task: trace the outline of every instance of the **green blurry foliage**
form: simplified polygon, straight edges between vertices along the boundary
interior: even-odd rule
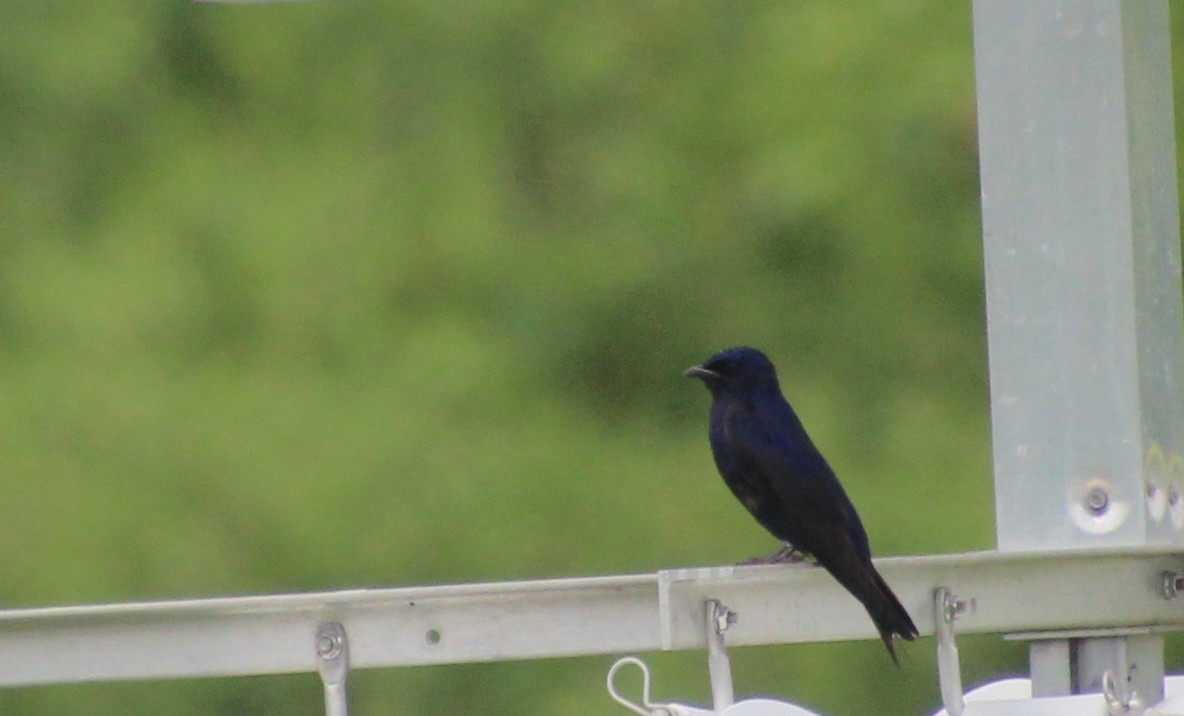
[[[91,5],[9,7],[0,29],[0,455],[6,489],[0,495],[0,602],[12,606],[592,574],[731,562],[775,547],[727,493],[712,466],[705,439],[706,394],[679,371],[727,344],[754,343],[778,361],[786,390],[848,487],[880,555],[992,548],[993,538],[969,5],[937,2],[571,4],[520,2]],[[608,658],[364,672],[352,685],[358,713],[611,713],[601,685]],[[792,697],[830,713],[924,713],[938,704],[930,641],[921,640],[894,671],[877,642],[760,648],[734,653],[738,692]],[[317,678],[303,675],[203,682],[78,686],[0,691],[1,713],[319,714]],[[661,698],[709,701],[701,653],[653,655]],[[968,682],[1023,669],[1023,648],[983,636],[967,658]]]

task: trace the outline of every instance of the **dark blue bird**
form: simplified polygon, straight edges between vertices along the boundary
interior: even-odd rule
[[[858,514],[830,466],[812,442],[791,406],[782,395],[773,363],[760,350],[742,346],[722,350],[702,364],[686,369],[685,375],[702,379],[712,394],[709,436],[715,462],[727,486],[763,527],[786,544],[776,555],[752,562],[794,561],[798,553],[810,555],[864,605],[895,662],[894,635],[910,641],[919,633],[909,615],[872,564],[868,539]]]

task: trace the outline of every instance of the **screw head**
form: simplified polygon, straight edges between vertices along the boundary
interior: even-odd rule
[[[1088,491],[1085,500],[1085,504],[1088,511],[1095,516],[1099,516],[1107,512],[1110,506],[1110,496],[1106,489],[1100,486],[1095,486]]]
[[[335,634],[320,634],[316,640],[316,648],[317,652],[322,658],[331,659],[340,654],[342,645],[340,636]]]

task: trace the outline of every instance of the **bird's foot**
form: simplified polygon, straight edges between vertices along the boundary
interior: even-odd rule
[[[776,564],[787,564],[798,563],[804,561],[806,557],[806,553],[796,550],[790,543],[784,543],[781,549],[769,556],[757,557],[750,558],[739,563],[742,566]]]

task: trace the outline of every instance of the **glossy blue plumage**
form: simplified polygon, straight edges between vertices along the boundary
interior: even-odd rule
[[[794,551],[810,554],[867,608],[894,660],[893,634],[910,640],[918,633],[912,620],[872,565],[868,538],[858,514],[827,461],[813,443],[795,412],[784,398],[772,362],[761,352],[748,346],[723,350],[702,364],[686,370],[686,375],[703,379],[713,397],[709,423],[709,438],[716,466],[732,493],[771,534],[793,546]]]

